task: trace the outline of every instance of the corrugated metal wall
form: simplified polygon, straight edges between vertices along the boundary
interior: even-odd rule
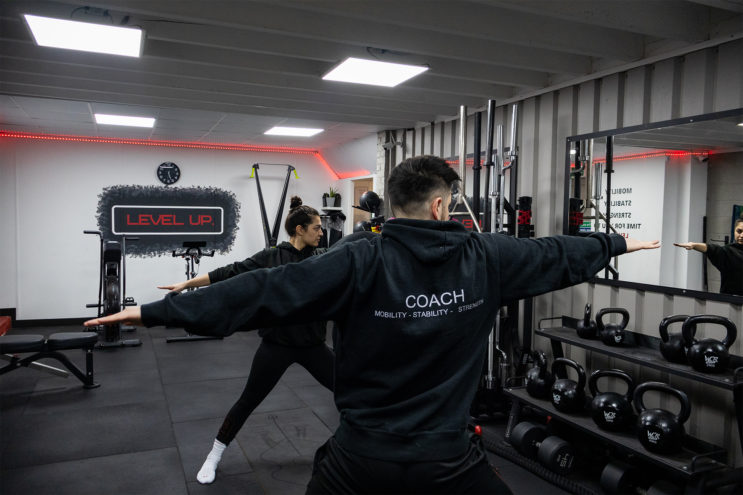
[[[743,107],[743,39],[687,54],[530,98],[520,102],[518,139],[520,162],[518,195],[533,195],[533,215],[537,237],[562,233],[562,224],[565,144],[568,136],[618,128]],[[542,296],[535,300],[535,322],[544,317],[564,315],[580,316],[587,301],[595,308],[618,306],[627,308],[632,316],[630,327],[635,331],[655,336],[660,319],[671,314],[715,314],[729,317],[743,332],[743,306],[592,284],[581,285]],[[587,369],[619,367],[631,372],[636,381],[661,380],[686,391],[692,400],[692,415],[686,426],[688,433],[728,449],[731,461],[737,466],[743,465],[734,414],[732,393],[599,355],[568,347],[566,355],[586,365]],[[421,128],[395,131],[396,140],[406,143],[397,153],[397,160],[417,154],[457,155],[457,121],[435,123]],[[510,122],[510,108],[503,106],[497,108],[495,122],[504,126],[507,144]],[[533,344],[549,353],[549,343],[543,337],[536,337]],[[731,353],[743,355],[743,337],[732,346]],[[674,399],[659,397],[659,402],[673,410],[677,407]],[[468,151],[472,150],[472,116],[468,123]],[[653,407],[655,396],[645,402]],[[486,128],[483,114],[483,134]],[[698,335],[706,335],[703,328]]]

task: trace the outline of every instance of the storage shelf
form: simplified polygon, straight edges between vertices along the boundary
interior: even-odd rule
[[[721,448],[686,435],[681,452],[673,455],[660,455],[646,450],[634,433],[619,433],[600,430],[587,413],[566,414],[555,409],[551,402],[534,398],[528,395],[524,387],[505,388],[505,393],[522,403],[538,409],[550,416],[590,434],[595,437],[605,441],[620,449],[641,457],[663,468],[673,470],[679,475],[686,478],[716,470],[730,467],[719,460],[725,458],[725,451]]]
[[[585,339],[578,337],[575,329],[564,327],[536,329],[535,334],[540,335],[552,340],[572,345],[645,366],[728,390],[733,390],[735,386],[734,374],[731,370],[721,374],[709,374],[698,372],[688,365],[677,364],[666,361],[657,349],[645,347],[620,347],[608,346],[599,340]]]

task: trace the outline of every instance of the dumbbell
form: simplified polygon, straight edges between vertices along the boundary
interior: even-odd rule
[[[612,461],[604,467],[600,477],[600,485],[603,492],[611,494],[665,495],[669,495],[681,493],[682,489],[666,481],[662,480],[656,482],[645,490],[638,485],[638,474],[636,470],[633,466],[617,461]]]
[[[517,450],[525,456],[537,460],[543,465],[554,472],[563,475],[569,474],[574,468],[575,456],[573,448],[569,443],[556,436],[548,436],[545,428],[530,422],[521,422],[514,427],[510,436],[510,442]]]

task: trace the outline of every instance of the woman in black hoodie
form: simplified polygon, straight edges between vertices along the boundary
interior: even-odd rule
[[[288,367],[295,362],[307,369],[325,388],[333,390],[333,353],[325,344],[326,322],[314,322],[260,329],[259,334],[263,340],[255,354],[246,386],[240,397],[228,413],[216,437],[211,451],[197,475],[197,480],[203,484],[213,483],[215,477],[216,468],[226,447],[234,438],[251,413],[271,391]],[[290,237],[289,241],[281,243],[275,248],[267,248],[244,260],[217,269],[206,274],[177,284],[158,287],[179,293],[185,289],[206,286],[255,269],[274,267],[303,260],[325,250],[317,247],[322,236],[320,215],[314,208],[302,205],[302,200],[295,195],[291,201],[284,227]]]

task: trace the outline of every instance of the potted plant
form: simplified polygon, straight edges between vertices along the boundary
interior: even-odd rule
[[[323,207],[337,207],[341,206],[341,196],[339,192],[331,186],[328,190],[330,191],[323,194]]]

